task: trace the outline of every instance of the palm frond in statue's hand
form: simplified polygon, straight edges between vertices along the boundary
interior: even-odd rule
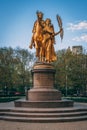
[[[60,16],[58,15],[56,15],[57,21],[58,21],[58,25],[60,29],[60,33],[61,41],[63,39],[64,31],[62,25],[63,27],[62,22],[62,20]]]

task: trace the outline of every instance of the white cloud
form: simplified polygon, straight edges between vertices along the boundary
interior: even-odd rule
[[[79,37],[78,36],[72,39],[72,41],[81,42],[87,42],[87,34],[84,34]]]
[[[80,30],[87,30],[87,21],[82,21],[76,24],[70,23],[69,22],[67,30],[73,30],[71,31]]]

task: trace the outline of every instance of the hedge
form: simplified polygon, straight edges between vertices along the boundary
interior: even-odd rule
[[[87,97],[63,97],[63,99],[67,99],[72,100],[76,102],[82,102],[87,103]]]
[[[0,97],[0,103],[7,102],[9,102],[20,99],[22,97],[16,96],[18,97]]]

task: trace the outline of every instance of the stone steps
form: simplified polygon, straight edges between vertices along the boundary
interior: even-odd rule
[[[86,116],[82,116],[76,117],[78,116],[74,117],[61,117],[57,118],[59,117],[55,118],[48,118],[50,117],[45,118],[41,117],[42,118],[36,118],[22,117],[18,117],[4,116],[0,116],[0,119],[10,121],[24,122],[30,122],[34,123],[32,122],[37,123],[44,123],[51,122],[49,123],[56,122],[67,122],[78,121],[87,120],[87,114]]]
[[[82,116],[87,115],[87,111],[85,112],[76,112],[72,113],[74,112],[70,113],[20,113],[14,112],[16,113],[12,112],[7,112],[9,113],[6,112],[2,113],[4,112],[0,113],[0,115],[8,116],[21,117],[35,117],[33,118],[42,117],[68,117],[73,116],[71,117],[78,116]]]
[[[66,113],[69,112],[67,113],[72,112],[76,112],[87,111],[87,108],[77,108],[73,107],[71,108],[0,108],[0,112],[16,112],[29,113]]]
[[[40,108],[36,109],[38,108],[29,109],[31,108],[28,109],[28,108],[23,109],[25,108],[17,108],[13,109],[15,108],[11,109],[12,108],[8,109],[0,109],[0,119],[3,120],[13,121],[26,122],[63,122],[76,121],[87,120],[87,109],[83,108],[64,108],[66,109],[62,108],[61,109],[59,108],[54,109],[48,108],[44,109]]]

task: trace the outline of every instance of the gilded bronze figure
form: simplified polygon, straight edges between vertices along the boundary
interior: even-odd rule
[[[46,62],[49,63],[57,60],[57,58],[54,47],[55,41],[55,36],[59,34],[60,34],[61,39],[63,39],[63,34],[62,21],[60,17],[60,16],[57,15],[57,19],[60,29],[60,31],[56,32],[58,33],[55,33],[53,24],[51,23],[51,19],[47,18],[46,20],[43,20],[43,14],[42,12],[38,12],[37,10],[36,15],[37,13],[37,19],[34,24],[34,26],[32,32],[33,34],[29,48],[32,49],[33,45],[35,47],[36,51],[36,57],[38,57],[38,61],[42,62]]]

